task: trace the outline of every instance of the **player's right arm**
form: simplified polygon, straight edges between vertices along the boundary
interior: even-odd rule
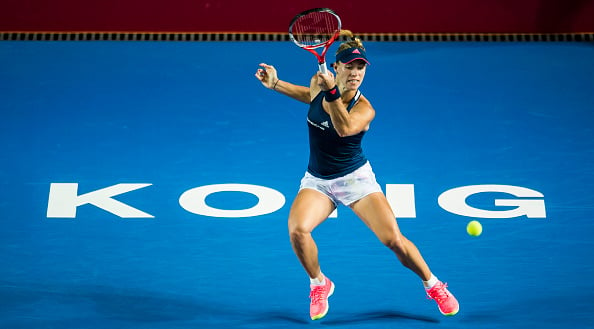
[[[302,86],[293,84],[289,82],[281,80],[278,78],[276,69],[272,66],[261,62],[260,67],[256,72],[255,76],[266,88],[274,90],[299,101],[309,104],[311,100],[309,87]]]

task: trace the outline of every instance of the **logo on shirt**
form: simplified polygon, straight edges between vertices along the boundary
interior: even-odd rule
[[[328,121],[322,122],[321,124],[317,124],[309,119],[310,118],[307,118],[307,122],[313,126],[317,128],[322,130],[323,131],[326,129],[324,128],[329,128],[329,126]]]

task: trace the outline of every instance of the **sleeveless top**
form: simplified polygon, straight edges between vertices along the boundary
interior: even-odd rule
[[[308,172],[313,176],[324,179],[334,179],[349,174],[364,165],[368,161],[364,155],[361,144],[365,131],[352,136],[340,137],[334,128],[329,114],[324,111],[322,104],[324,98],[325,92],[321,91],[313,100],[310,105],[307,117],[309,136],[310,155],[309,157]],[[356,94],[350,102],[347,108],[349,112],[362,94],[357,90]]]

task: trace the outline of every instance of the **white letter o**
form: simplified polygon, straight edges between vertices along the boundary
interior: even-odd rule
[[[285,198],[283,194],[273,189],[257,185],[241,184],[216,184],[203,186],[191,189],[183,193],[179,199],[179,204],[186,210],[192,213],[205,216],[233,218],[258,216],[268,214],[276,211],[284,206],[285,202]],[[208,195],[218,192],[245,192],[255,195],[258,199],[258,203],[254,206],[248,209],[230,210],[214,208],[207,205],[205,201]]]

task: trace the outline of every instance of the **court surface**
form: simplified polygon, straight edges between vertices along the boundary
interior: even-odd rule
[[[586,43],[366,43],[371,63],[362,90],[378,112],[363,145],[382,187],[405,187],[414,200],[404,205],[410,216],[398,219],[402,230],[420,249],[437,277],[447,282],[462,304],[459,315],[445,318],[425,296],[421,282],[397,260],[345,206],[338,209],[338,218],[331,218],[315,231],[323,271],[337,283],[329,315],[318,323],[308,319],[308,281],[289,245],[285,220],[307,164],[306,106],[263,88],[253,75],[260,61],[275,65],[281,79],[305,85],[317,67],[313,56],[287,42],[1,42],[0,47],[0,242],[0,328],[298,328],[316,326],[335,328],[593,328],[594,316],[594,119],[594,45]],[[443,194],[455,188],[487,184],[522,187],[531,191],[526,197],[491,191],[453,199],[489,214],[510,214],[519,200],[531,206],[531,214],[545,213],[542,217],[484,218],[452,213],[437,202]],[[472,218],[481,221],[485,230],[479,238],[466,235],[465,226]],[[133,218],[122,218],[116,214],[131,207],[143,213]],[[507,207],[493,204],[500,199],[509,200]],[[110,203],[102,209],[91,202]]]

